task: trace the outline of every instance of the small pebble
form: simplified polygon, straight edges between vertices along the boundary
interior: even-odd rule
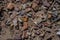
[[[60,31],[59,31],[55,34],[60,35]]]
[[[14,3],[9,3],[8,2],[7,9],[12,10],[14,7]]]

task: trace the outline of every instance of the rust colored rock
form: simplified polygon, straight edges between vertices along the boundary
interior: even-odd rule
[[[28,20],[28,17],[25,16],[21,19],[25,22],[29,21]]]
[[[26,30],[28,27],[28,23],[26,22],[23,23],[23,28],[21,29]]]
[[[12,10],[14,8],[14,4],[12,3],[8,3],[7,8],[7,9]]]

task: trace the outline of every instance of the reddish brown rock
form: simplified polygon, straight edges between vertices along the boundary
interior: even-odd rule
[[[28,17],[26,16],[22,17],[24,18],[20,18],[25,22],[29,21],[28,20]]]
[[[14,7],[14,3],[9,3],[8,2],[7,9],[12,10]]]
[[[28,23],[26,22],[23,23],[23,28],[21,29],[26,30],[28,27]]]

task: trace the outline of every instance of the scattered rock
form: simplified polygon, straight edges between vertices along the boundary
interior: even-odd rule
[[[0,0],[0,40],[60,40],[60,36],[59,38],[60,34],[60,7],[59,3],[60,5],[59,0]]]

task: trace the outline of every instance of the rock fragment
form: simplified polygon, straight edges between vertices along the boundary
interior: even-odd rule
[[[9,3],[8,2],[7,9],[12,10],[14,7],[14,3]]]
[[[22,30],[24,30],[28,29],[28,24],[29,23],[25,22],[23,24]]]

